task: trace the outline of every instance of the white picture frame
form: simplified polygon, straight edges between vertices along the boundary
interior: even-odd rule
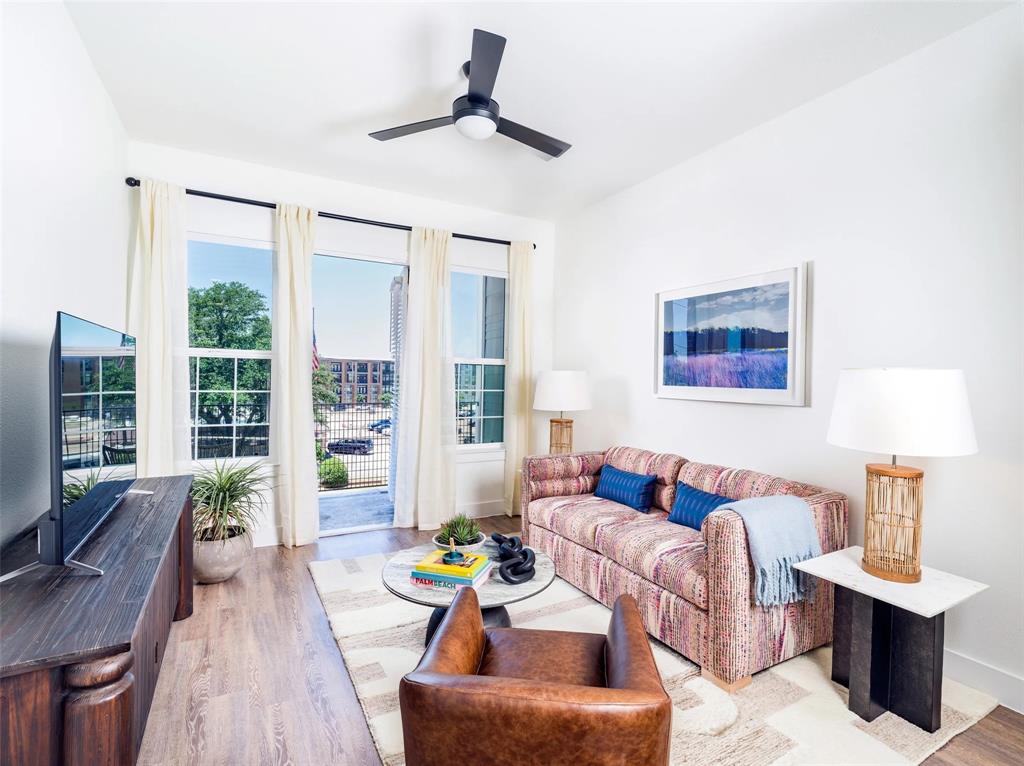
[[[660,398],[793,406],[806,406],[807,263],[802,265],[659,292],[655,296],[655,395]]]

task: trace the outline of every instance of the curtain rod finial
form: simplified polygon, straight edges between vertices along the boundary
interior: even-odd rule
[[[133,177],[125,177],[125,183],[130,187],[138,187],[140,184],[140,180]]]

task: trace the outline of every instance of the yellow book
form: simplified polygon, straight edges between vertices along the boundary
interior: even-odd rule
[[[488,556],[474,553],[466,553],[463,560],[455,564],[444,564],[442,558],[447,552],[446,550],[434,550],[416,565],[415,569],[419,571],[453,576],[463,578],[472,578],[488,563]]]

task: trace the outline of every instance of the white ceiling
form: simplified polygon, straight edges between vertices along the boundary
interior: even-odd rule
[[[159,143],[549,220],[622,189],[895,60],[1006,5],[982,2],[681,4],[435,4],[73,3],[69,10],[131,138]],[[474,26],[504,35],[508,42],[494,93],[504,116],[574,144],[562,158],[545,161],[540,154],[498,135],[480,143],[465,139],[450,127],[382,143],[365,135],[371,131],[450,113],[451,101],[466,90],[458,68],[468,58]]]

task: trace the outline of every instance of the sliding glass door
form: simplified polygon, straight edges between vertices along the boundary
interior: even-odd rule
[[[398,370],[406,268],[399,264],[319,254],[314,257],[313,276],[314,326],[317,354],[313,391],[320,495],[320,526],[322,535],[392,525],[393,505],[389,492],[394,470],[393,451]]]

